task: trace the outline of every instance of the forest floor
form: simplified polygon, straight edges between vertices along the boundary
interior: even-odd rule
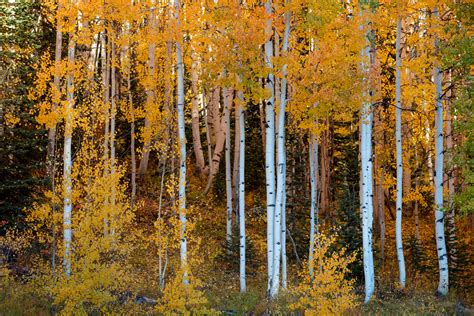
[[[347,315],[474,315],[474,308],[473,303],[474,297],[472,291],[459,291],[452,289],[447,297],[436,297],[430,283],[423,288],[403,290],[384,288],[377,289],[372,300],[367,304],[363,304],[361,288],[357,288],[356,307],[343,313]],[[242,294],[233,286],[228,287],[223,284],[205,289],[205,295],[208,300],[207,307],[214,312],[211,314],[227,315],[303,315],[290,310],[289,306],[293,298],[290,292],[282,291],[278,299],[269,304],[265,296],[265,282],[250,282],[248,293]],[[0,315],[53,315],[57,314],[50,300],[43,298],[35,297],[31,288],[25,290],[25,284],[15,282],[0,286]],[[129,304],[112,303],[115,307],[108,312],[112,314],[155,315],[154,306],[150,304],[138,304],[132,300]],[[126,311],[131,307],[130,313]]]
[[[455,294],[451,294],[443,298],[436,297],[433,292],[421,292],[413,293],[401,292],[388,294],[379,292],[376,297],[367,304],[363,304],[363,299],[361,295],[358,298],[357,306],[353,309],[346,312],[347,315],[474,315],[474,310],[473,306],[468,304],[465,295],[470,295],[467,293],[461,296]],[[253,315],[265,315],[268,310],[272,310],[272,314],[292,314],[288,307],[288,297],[284,295],[270,307],[264,297],[251,292],[244,295],[228,293],[227,299],[217,298],[217,300],[221,300],[219,305],[213,308],[223,311],[224,315],[241,315],[245,309]]]

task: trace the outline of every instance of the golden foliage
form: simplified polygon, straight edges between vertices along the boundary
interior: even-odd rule
[[[356,254],[347,254],[345,247],[338,250],[333,250],[336,245],[336,236],[327,236],[323,234],[318,234],[315,238],[315,249],[313,261],[305,265],[305,267],[314,267],[314,278],[310,277],[309,268],[305,268],[300,274],[302,282],[292,290],[298,298],[296,302],[290,305],[290,308],[294,310],[302,310],[305,314],[312,315],[320,315],[341,314],[345,311],[355,306],[354,280],[347,279],[348,265],[355,261]]]

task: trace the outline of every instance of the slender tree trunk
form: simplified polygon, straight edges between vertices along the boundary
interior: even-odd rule
[[[179,199],[179,216],[181,225],[180,232],[180,252],[181,266],[183,270],[183,283],[188,286],[189,282],[187,270],[188,269],[187,262],[187,254],[186,219],[186,151],[185,123],[184,118],[184,67],[182,47],[181,38],[176,41],[177,77],[177,100],[178,122],[178,134],[180,154]],[[175,4],[176,8],[176,19],[178,23],[178,29],[180,24],[179,10],[181,5],[179,0],[176,0]]]
[[[212,161],[209,162],[209,173],[208,182],[204,191],[206,193],[208,193],[212,186],[219,170],[219,166],[226,139],[225,126],[225,117],[221,117],[223,118],[217,121],[220,122],[217,124],[219,128],[218,133],[216,133],[216,144],[213,152]]]
[[[424,110],[426,115],[425,124],[425,137],[427,145],[426,152],[427,150],[427,165],[429,177],[429,181],[434,185],[434,176],[435,178],[434,171],[432,153],[431,137],[430,118],[430,113],[428,109],[427,108],[426,102],[422,102],[424,103]]]
[[[329,125],[329,121],[330,120],[326,119],[326,128],[322,134],[321,159],[320,173],[321,173],[320,179],[321,187],[320,211],[324,219],[330,217],[329,202],[330,197],[329,189],[330,169],[329,171],[330,166],[329,159],[330,161],[329,152],[330,140]]]
[[[60,76],[59,67],[62,57],[62,38],[61,21],[57,21],[56,38],[55,55],[54,84],[53,105],[53,109],[57,109],[61,98]],[[48,131],[47,163],[47,175],[51,183],[51,188],[54,195],[56,191],[55,184],[55,154],[56,150],[55,146],[56,142],[56,131],[57,127],[55,123]],[[52,271],[54,278],[56,267],[56,252],[57,246],[56,225],[54,222],[52,228],[53,242],[52,240],[51,263]],[[53,212],[57,212],[57,205],[53,205]],[[59,3],[57,10],[61,11],[61,6]]]
[[[313,259],[315,247],[314,243],[316,236],[318,232],[318,206],[317,189],[318,171],[319,167],[318,162],[318,143],[316,135],[312,134],[311,141],[309,146],[310,174],[310,187],[311,197],[310,220],[310,242],[308,262],[309,266],[309,272],[312,281],[314,277],[314,268]]]
[[[397,190],[396,205],[396,245],[399,270],[399,281],[402,288],[405,287],[406,280],[405,263],[403,251],[402,226],[402,216],[403,194],[403,171],[402,150],[401,119],[401,76],[400,72],[401,64],[401,50],[400,46],[401,28],[401,20],[400,17],[397,23],[396,42],[396,118],[396,153],[397,175],[397,182],[396,186]]]
[[[273,281],[270,296],[274,297],[278,294],[280,283],[280,263],[282,251],[282,241],[284,233],[286,238],[286,230],[282,223],[282,214],[285,212],[284,203],[286,192],[286,159],[285,136],[285,115],[287,99],[287,81],[286,77],[287,69],[286,63],[283,67],[283,78],[281,81],[281,92],[278,115],[278,126],[277,149],[277,187],[275,209],[274,232],[274,243],[273,276]],[[283,47],[282,51],[285,55],[288,51],[291,15],[288,11],[285,15],[285,29]]]
[[[219,105],[220,89],[216,88],[213,93],[208,103],[209,115],[207,123],[208,123],[210,138],[211,142],[213,142],[212,137],[213,132],[215,134],[215,146],[214,150],[212,154],[212,158],[209,162],[209,168],[206,168],[204,172],[205,173],[209,172],[208,182],[204,191],[207,194],[212,187],[213,184],[219,170],[219,166],[226,139],[226,134],[225,115],[219,119]],[[224,95],[224,99],[226,98]]]
[[[451,116],[451,89],[450,87],[446,94],[447,99],[446,102],[446,150],[448,153],[448,163],[447,181],[445,181],[448,186],[448,208],[447,212],[448,230],[449,260],[452,268],[455,266],[457,259],[457,250],[454,242],[456,239],[455,212],[454,198],[455,192],[455,184],[453,158],[454,153],[453,142],[452,117]],[[448,74],[449,79],[449,83],[451,83],[451,73]]]
[[[419,217],[419,205],[418,201],[416,201],[414,207],[415,225],[415,234],[417,245],[420,246],[421,244],[420,226]],[[419,180],[418,176],[416,176],[415,183],[416,188],[420,187],[419,186]]]
[[[436,89],[436,94],[435,98],[436,106],[436,139],[435,148],[436,152],[435,167],[435,221],[436,240],[439,268],[439,282],[437,292],[443,296],[447,295],[449,286],[448,260],[445,237],[444,224],[445,220],[443,204],[443,176],[444,172],[443,167],[444,152],[443,143],[443,115],[442,92],[442,74],[439,68],[435,66],[434,73],[434,78]]]
[[[208,153],[208,166],[206,166],[207,171],[206,169],[204,172],[205,173],[209,172],[214,169],[212,160],[213,156],[212,147],[210,126],[209,113],[209,109],[210,97],[206,98],[205,96],[203,100],[208,100],[206,103],[206,112],[204,122],[205,120],[206,133],[206,137]]]
[[[240,292],[242,293],[246,292],[246,243],[245,220],[245,120],[243,108],[243,95],[242,91],[238,91],[239,105],[238,104],[239,126],[240,141],[239,152],[239,170],[238,174],[239,178],[238,185],[239,195],[238,193],[239,224],[240,256],[240,263],[239,267],[240,277]]]
[[[259,115],[260,127],[263,132],[265,129],[265,102],[264,100],[260,100],[259,105]],[[262,147],[264,151],[266,147],[266,133],[261,132],[262,142]]]
[[[286,239],[287,235],[286,218],[286,211],[283,211],[281,217],[281,251],[282,263],[281,261],[282,267],[281,271],[282,275],[282,287],[287,290],[287,262]],[[286,210],[286,192],[284,193],[282,202],[283,208],[281,209]],[[284,173],[284,178],[286,178],[286,169]]]
[[[216,146],[217,141],[218,133],[221,129],[221,121],[219,109],[220,101],[220,87],[216,87],[209,92],[208,113],[208,122],[210,134],[211,142],[212,145]]]
[[[227,88],[223,88],[224,98],[224,114],[225,136],[225,166],[226,196],[227,205],[226,224],[226,239],[229,246],[232,240],[232,217],[233,211],[232,207],[233,203],[232,198],[232,184],[231,161],[231,149],[230,120],[230,108],[232,100],[232,92]]]
[[[111,157],[110,162],[110,171],[113,176],[115,175],[115,131],[116,119],[115,121],[116,113],[116,97],[117,92],[116,75],[115,60],[116,56],[115,51],[115,44],[112,40],[111,47],[111,107],[110,130],[110,153]],[[115,184],[112,184],[111,201],[112,206],[116,205],[115,204],[116,196],[115,188]],[[113,225],[113,223],[110,224]]]
[[[362,220],[362,231],[363,251],[365,290],[365,303],[369,302],[374,292],[374,275],[372,230],[373,228],[373,210],[372,191],[373,187],[372,156],[372,135],[373,113],[371,108],[370,99],[364,101],[361,111],[360,138],[360,153],[361,161],[360,184],[360,205]],[[370,58],[370,46],[368,42],[362,50],[363,61],[362,66],[364,72],[368,77]],[[368,85],[366,99],[370,94],[369,92],[371,88]],[[365,82],[369,82],[366,76]]]
[[[64,209],[63,213],[64,245],[64,257],[63,262],[64,272],[68,278],[71,276],[71,270],[72,226],[72,175],[72,142],[74,106],[74,77],[73,72],[70,68],[75,64],[75,42],[70,38],[68,48],[68,64],[69,72],[67,78],[67,103],[64,132],[64,169],[63,174],[64,180]]]
[[[164,249],[160,249],[159,252],[159,265],[158,269],[159,279],[159,287],[161,291],[163,291],[165,283],[165,276],[167,264],[167,251],[166,253],[166,257],[164,267],[163,264],[163,255]],[[160,189],[159,199],[158,214],[158,220],[161,220],[162,200],[164,184],[164,181],[166,169],[166,158],[165,158],[163,163],[161,176]],[[159,233],[160,235],[165,232],[160,231]],[[161,244],[160,247],[164,246],[165,245]]]
[[[106,162],[109,158],[109,123],[109,108],[110,88],[109,84],[110,80],[110,59],[109,52],[107,48],[108,44],[108,40],[106,30],[102,34],[101,40],[102,58],[102,67],[103,95],[104,107],[105,105],[104,116],[105,125],[104,132],[104,142],[103,146],[104,154],[104,159]],[[108,169],[106,166],[104,172],[106,175]]]
[[[274,114],[274,80],[272,59],[273,57],[273,43],[271,38],[272,34],[272,20],[270,16],[272,13],[272,0],[267,0],[265,4],[265,9],[269,17],[266,22],[265,33],[268,39],[264,46],[265,50],[265,59],[266,65],[271,71],[266,79],[265,88],[269,96],[265,101],[265,119],[266,123],[265,128],[266,141],[265,148],[266,187],[267,213],[267,253],[268,275],[268,293],[270,297],[273,283],[274,267],[274,244],[275,196],[275,129],[274,125],[275,121]]]
[[[198,82],[198,65],[199,63],[197,55],[193,50],[192,55],[192,67],[191,71],[192,83],[192,91],[193,95],[192,100],[192,124],[193,146],[194,152],[196,159],[196,165],[198,169],[199,173],[202,173],[205,167],[204,155],[202,147],[201,140],[199,113],[200,97],[203,95],[199,93]]]
[[[240,115],[239,111],[236,106],[234,111],[235,115],[234,134],[234,151],[233,168],[232,177],[233,183],[232,181],[233,189],[232,187],[233,192],[234,212],[236,215],[236,224],[238,220],[238,208],[239,204],[238,199],[239,189],[239,172],[240,150]],[[238,92],[237,93],[237,99],[238,97]]]
[[[131,88],[131,65],[129,70],[128,68],[127,83],[127,89],[131,118],[131,130],[130,134],[131,138],[131,147],[130,151],[131,155],[131,208],[133,209],[135,204],[136,194],[136,177],[137,171],[136,160],[135,137],[135,113]],[[130,57],[129,63],[131,64],[131,53],[129,59]]]

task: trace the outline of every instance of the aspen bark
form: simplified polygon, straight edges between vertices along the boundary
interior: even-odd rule
[[[272,61],[273,55],[273,42],[271,38],[272,34],[272,21],[270,17],[272,13],[272,0],[266,0],[265,7],[266,12],[269,17],[266,22],[265,33],[268,38],[264,45],[265,55],[265,62],[270,71],[265,83],[266,93],[270,95],[265,101],[265,136],[266,140],[265,147],[266,188],[267,214],[267,254],[268,276],[268,293],[270,297],[273,282],[274,266],[274,231],[275,197],[275,129],[274,125],[275,121],[274,114],[274,77],[272,69],[273,67]]]
[[[238,199],[239,189],[239,172],[240,150],[240,115],[239,111],[236,106],[234,109],[234,119],[235,117],[234,126],[234,153],[233,162],[232,181],[233,203],[236,216],[236,223],[238,220],[238,208],[239,204]],[[237,99],[239,96],[237,91],[236,95]]]
[[[209,129],[211,143],[212,141],[212,134],[214,129],[215,137],[215,146],[214,150],[212,154],[212,158],[209,162],[209,172],[208,181],[204,193],[208,193],[212,186],[219,169],[219,166],[226,139],[226,134],[225,115],[221,118],[217,117],[219,110],[219,93],[220,89],[216,87],[210,101],[208,104],[210,110],[209,115],[212,111],[214,112],[208,121],[207,121]],[[207,173],[207,167],[204,172]]]
[[[239,252],[240,260],[239,270],[240,276],[240,292],[242,293],[246,292],[246,243],[245,220],[245,120],[243,108],[243,96],[242,91],[238,91],[239,103],[238,107],[239,121],[239,132],[240,136],[239,157],[239,170],[238,174],[239,178],[238,185],[239,195],[238,193],[239,225],[240,254]]]
[[[225,136],[225,171],[226,193],[227,208],[226,219],[226,239],[229,245],[232,240],[232,216],[233,212],[232,205],[233,207],[232,196],[232,184],[231,161],[231,151],[230,118],[230,108],[232,100],[231,101],[232,92],[227,88],[223,88],[224,98],[224,114]]]
[[[277,159],[277,185],[274,220],[274,245],[273,272],[273,281],[270,296],[274,297],[278,294],[280,283],[280,263],[282,252],[282,239],[286,237],[286,230],[282,223],[282,215],[285,211],[284,203],[286,192],[286,159],[285,136],[285,115],[287,99],[287,81],[286,77],[287,71],[287,67],[286,63],[283,67],[283,77],[281,81],[281,92],[278,115]],[[291,16],[288,11],[285,15],[285,30],[282,50],[284,54],[288,51],[290,28],[290,20]]]
[[[360,138],[360,157],[361,161],[360,184],[360,205],[362,221],[363,260],[364,264],[365,294],[364,303],[370,301],[374,291],[374,271],[372,242],[373,220],[373,204],[372,197],[373,193],[372,142],[372,134],[373,114],[369,98],[371,88],[368,86],[366,96],[367,100],[364,101],[361,109]],[[363,59],[362,69],[367,77],[369,69],[369,64],[371,59],[370,48],[368,41],[366,45],[362,50],[361,54]],[[368,84],[368,79],[366,76],[363,80]]]
[[[203,95],[199,93],[198,82],[198,68],[199,62],[196,53],[192,50],[192,67],[191,71],[192,87],[192,91],[193,95],[192,100],[192,124],[193,146],[195,156],[196,160],[196,165],[200,173],[202,173],[205,167],[204,155],[201,142],[200,124],[199,115],[200,96]]]
[[[180,232],[180,254],[181,266],[183,270],[183,283],[188,286],[189,282],[187,270],[187,248],[186,225],[187,220],[186,215],[186,141],[185,132],[184,109],[184,65],[181,38],[176,43],[176,55],[177,63],[176,67],[177,73],[177,101],[178,123],[178,136],[180,157],[179,180],[179,191],[178,195],[179,199],[179,217],[181,225]],[[175,18],[176,18],[178,25],[178,29],[180,26],[180,19],[179,15],[180,5],[180,1],[176,0],[175,4],[176,14]]]
[[[437,292],[443,296],[448,295],[449,283],[448,257],[445,238],[445,217],[443,201],[443,197],[444,159],[444,146],[443,142],[444,138],[442,92],[442,73],[439,66],[435,66],[434,71],[435,95],[435,106],[436,110],[435,115],[435,161],[434,184],[435,206],[435,225],[436,241],[439,269],[439,282]],[[438,9],[435,7],[434,12],[435,17],[438,18]],[[437,48],[438,44],[438,40],[436,40],[435,45]]]
[[[64,166],[63,174],[64,182],[64,199],[63,222],[64,256],[63,263],[64,272],[68,278],[71,276],[71,263],[72,223],[72,179],[71,175],[72,171],[72,144],[74,100],[74,75],[70,68],[67,78],[67,103],[64,132],[64,156],[63,154]],[[70,38],[68,46],[68,67],[72,67],[75,62],[75,41]]]
[[[321,189],[321,196],[319,208],[322,215],[325,219],[330,217],[329,203],[330,195],[329,191],[330,171],[330,166],[329,159],[330,161],[329,148],[330,139],[329,128],[329,121],[330,120],[326,119],[326,130],[324,130],[322,134],[321,149],[321,164],[320,169],[321,177],[320,175]]]
[[[312,280],[314,277],[314,266],[313,261],[315,246],[314,244],[316,235],[318,232],[318,201],[317,197],[318,171],[319,168],[318,163],[318,143],[316,135],[312,134],[309,149],[310,171],[310,187],[311,197],[310,220],[310,241],[308,262],[309,266],[309,273]]]
[[[401,75],[400,71],[401,65],[401,50],[400,46],[401,36],[401,20],[400,17],[397,23],[396,42],[396,134],[396,149],[397,181],[396,186],[397,190],[396,203],[396,245],[399,270],[399,281],[402,288],[405,287],[406,280],[405,263],[403,251],[402,226],[403,184],[403,169],[402,150],[401,119]]]
[[[443,176],[444,172],[443,163],[444,158],[443,137],[443,115],[442,92],[442,74],[439,68],[435,66],[434,74],[434,78],[436,89],[435,101],[436,103],[436,126],[435,149],[436,153],[435,160],[435,176],[434,180],[435,184],[435,222],[436,240],[439,268],[439,282],[437,290],[439,294],[444,296],[447,295],[449,286],[448,259],[445,237],[445,226],[444,228],[445,216],[443,202]]]
[[[451,105],[451,89],[450,87],[446,94],[447,98],[446,103],[446,150],[448,153],[448,171],[449,172],[445,173],[447,178],[445,182],[447,183],[448,189],[448,212],[447,217],[448,223],[449,249],[449,259],[451,262],[451,266],[455,266],[457,257],[456,253],[457,253],[456,245],[449,241],[456,241],[455,210],[454,198],[455,192],[455,180],[454,176],[455,172],[453,162],[453,149],[453,132],[452,128]],[[451,84],[451,73],[448,74],[449,81]]]
[[[55,59],[54,76],[53,82],[54,86],[53,101],[53,109],[57,109],[61,98],[60,75],[60,64],[62,57],[62,32],[61,23],[62,22],[58,21],[56,32]],[[52,185],[52,191],[55,192],[54,181],[54,163],[55,153],[56,131],[56,123],[49,129],[48,134],[47,161],[47,173]],[[60,4],[58,6],[58,12],[61,8]]]

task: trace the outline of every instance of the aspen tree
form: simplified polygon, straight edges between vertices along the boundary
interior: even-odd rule
[[[72,179],[71,175],[72,171],[72,141],[73,127],[74,105],[74,72],[73,68],[75,61],[75,42],[70,33],[68,48],[68,65],[67,88],[67,95],[66,112],[64,132],[64,153],[63,157],[64,163],[63,179],[64,183],[64,209],[63,213],[64,255],[63,263],[64,271],[67,277],[71,277],[72,235]]]
[[[274,232],[274,242],[273,277],[273,281],[270,296],[273,297],[278,294],[280,283],[280,261],[282,257],[282,239],[286,236],[285,231],[286,229],[283,225],[281,220],[285,211],[284,203],[286,192],[286,159],[285,136],[285,115],[287,99],[287,81],[286,77],[287,71],[287,66],[286,63],[283,67],[283,77],[281,81],[281,94],[278,115],[278,127],[277,150],[277,185],[275,209]],[[287,12],[285,15],[285,28],[283,46],[282,50],[284,54],[288,52],[290,29],[291,13]]]
[[[310,243],[308,261],[309,269],[309,273],[312,280],[314,277],[314,262],[313,258],[315,249],[314,241],[315,243],[315,238],[318,233],[318,203],[317,192],[318,168],[319,170],[318,161],[318,141],[316,135],[312,134],[309,147],[310,173],[310,185],[311,197],[310,220]]]
[[[131,75],[132,57],[131,48],[129,45],[128,50],[128,60],[127,79],[127,92],[131,119],[130,126],[131,130],[130,131],[130,140],[131,170],[131,208],[133,209],[135,204],[136,194],[136,182],[137,168],[136,163],[135,134],[135,109],[133,101],[132,91],[131,84]]]
[[[181,223],[180,234],[180,252],[181,266],[183,270],[183,283],[188,286],[189,282],[187,270],[187,254],[186,217],[186,141],[185,132],[184,109],[184,66],[182,46],[182,37],[180,36],[176,41],[176,54],[177,90],[177,102],[178,124],[178,139],[180,156],[179,181],[179,191],[178,195],[179,199],[179,218]],[[180,0],[175,0],[175,18],[177,22],[177,26],[180,34],[181,30],[180,15]]]
[[[53,108],[57,109],[61,98],[60,75],[60,63],[62,59],[62,21],[58,19],[57,21],[56,34],[54,73],[54,79]],[[51,182],[51,187],[53,194],[56,192],[55,183],[55,159],[57,126],[55,124],[48,131],[47,163],[47,173],[48,177]],[[52,232],[53,236],[51,259],[51,263],[53,274],[56,268],[56,226],[53,224]],[[58,2],[57,12],[62,11],[62,6],[61,1]],[[53,206],[53,210],[57,207]]]
[[[202,94],[199,91],[198,83],[199,77],[198,71],[199,67],[199,62],[198,57],[194,49],[191,54],[192,56],[191,74],[192,84],[192,107],[191,111],[192,117],[192,123],[193,147],[196,160],[196,165],[200,173],[202,173],[205,167],[205,164],[203,151],[200,136],[200,121],[199,108]]]
[[[215,127],[210,129],[210,136],[212,142],[212,135],[214,130],[215,140],[216,138],[214,150],[213,149],[212,158],[209,162],[209,174],[208,181],[206,187],[204,191],[206,194],[210,190],[213,184],[219,170],[219,166],[222,154],[223,149],[225,148],[226,134],[226,129],[225,114],[220,118],[218,117],[219,109],[220,88],[215,88],[212,94],[212,97],[208,103],[208,107],[212,110],[208,113],[214,112],[211,118],[211,120],[207,122],[210,127]],[[211,122],[213,124],[209,124]]]
[[[448,188],[448,214],[447,218],[448,222],[448,232],[449,240],[448,238],[449,250],[449,257],[452,267],[456,262],[457,253],[456,245],[451,242],[457,239],[456,236],[455,209],[454,201],[455,191],[455,173],[454,166],[450,166],[450,170],[446,174],[446,181]],[[452,89],[451,86],[446,94],[447,99],[445,113],[446,111],[446,150],[449,154],[448,160],[453,160],[454,151],[453,138],[453,134],[451,108]],[[451,73],[448,74],[449,81],[452,85],[451,78]]]
[[[239,170],[238,174],[239,178],[238,185],[239,194],[238,192],[239,236],[240,243],[239,252],[240,261],[239,265],[240,283],[240,292],[242,293],[246,292],[246,242],[245,219],[245,119],[243,107],[243,93],[239,90],[237,93],[238,97],[238,101],[239,129],[240,144],[239,147]]]
[[[116,65],[115,67],[116,60],[115,47],[115,43],[113,40],[111,43],[111,105],[110,128],[110,137],[109,135],[110,143],[110,171],[111,175],[115,175],[115,155],[116,151],[115,146],[115,137],[116,115],[116,108],[117,90]],[[112,186],[111,199],[111,203],[114,207],[116,198],[115,186]]]
[[[396,245],[399,270],[399,281],[402,288],[404,288],[406,282],[405,261],[403,251],[402,226],[402,214],[403,192],[403,171],[402,150],[401,119],[401,75],[400,71],[401,65],[401,46],[400,46],[402,27],[402,22],[400,17],[398,16],[396,36],[396,133],[396,153],[397,175],[397,182],[396,186],[397,190],[396,205]]]
[[[53,100],[53,107],[56,109],[59,105],[61,97],[60,76],[60,64],[62,57],[62,21],[58,18],[57,22],[56,33],[55,57],[54,68],[54,79],[53,83],[54,87]],[[56,123],[48,130],[47,165],[47,173],[52,185],[52,191],[55,192],[54,183],[54,159],[55,153],[56,131]],[[59,1],[57,10],[59,13],[62,9],[61,1]]]
[[[364,265],[365,293],[365,304],[370,300],[374,291],[374,270],[372,245],[373,207],[372,194],[373,188],[372,161],[372,133],[373,115],[369,97],[371,93],[368,84],[368,78],[366,77],[364,79],[367,85],[365,95],[366,100],[363,101],[360,116],[360,159],[361,163],[360,182],[360,204],[362,223],[363,257]],[[365,76],[369,76],[369,64],[371,59],[370,48],[370,44],[367,38],[367,42],[361,53],[363,61],[362,66]],[[367,14],[362,7],[362,17]],[[368,30],[366,37],[371,34]]]
[[[273,57],[273,42],[271,38],[272,34],[272,21],[271,17],[272,11],[272,0],[265,1],[265,10],[268,17],[266,23],[265,32],[267,39],[264,46],[265,52],[265,62],[269,72],[265,82],[267,97],[265,101],[265,156],[267,208],[267,254],[268,276],[268,294],[271,298],[271,291],[273,283],[274,267],[274,258],[275,238],[274,234],[275,216],[275,136],[274,92],[274,80],[272,59]]]
[[[435,221],[436,241],[439,269],[439,280],[437,292],[438,293],[443,296],[448,295],[449,282],[448,261],[448,257],[445,238],[445,226],[444,228],[445,216],[443,202],[443,187],[444,170],[443,165],[444,161],[444,149],[443,140],[444,136],[443,117],[443,107],[442,98],[443,94],[442,89],[442,73],[438,64],[434,68],[435,100],[435,121],[436,125],[435,144],[435,161],[434,184],[435,210]],[[435,7],[434,15],[438,20],[438,9]],[[438,46],[438,40],[436,40],[436,46]]]
[[[232,100],[232,91],[228,88],[223,88],[224,100],[224,113],[225,137],[225,171],[226,193],[227,208],[226,217],[226,240],[230,245],[232,238],[232,216],[233,212],[232,207],[233,204],[232,199],[232,185],[231,162],[231,149],[230,120],[230,108]]]
[[[239,172],[240,150],[240,116],[239,111],[236,106],[234,109],[234,154],[232,176],[232,184],[233,200],[236,217],[237,219],[238,215],[239,201],[238,197],[239,191]],[[238,90],[236,93],[238,100]],[[235,220],[238,221],[238,219]]]

